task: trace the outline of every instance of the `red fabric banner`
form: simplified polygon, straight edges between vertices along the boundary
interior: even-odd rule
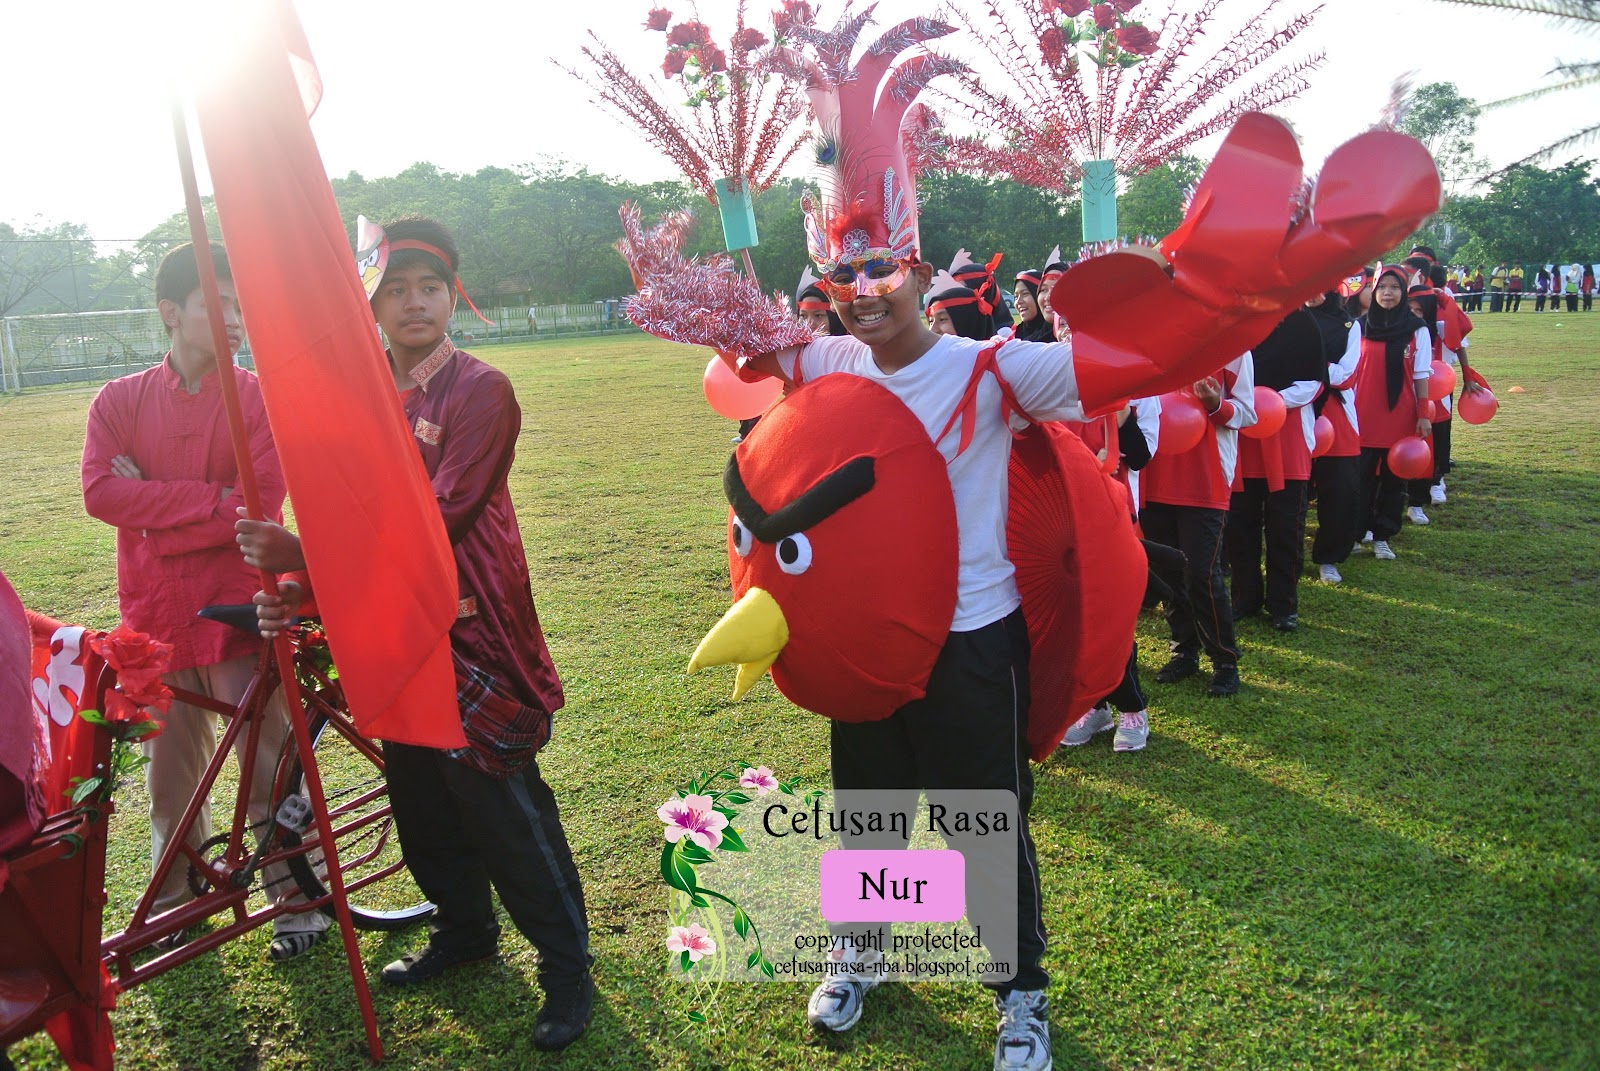
[[[236,9],[212,69],[193,94],[217,208],[279,455],[322,617],[356,725],[370,737],[439,748],[465,746],[456,705],[449,636],[457,611],[457,578],[452,552],[427,475],[410,437],[346,234],[308,122],[322,89],[302,30],[288,0],[255,0]]]

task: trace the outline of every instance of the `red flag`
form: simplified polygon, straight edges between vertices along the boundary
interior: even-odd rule
[[[300,25],[287,0],[256,0],[227,37],[239,43],[194,95],[218,213],[265,400],[317,598],[353,717],[362,733],[387,740],[440,748],[466,746],[457,710],[449,636],[459,604],[454,559],[429,480],[409,433],[333,195],[306,117],[320,97],[320,82]]]

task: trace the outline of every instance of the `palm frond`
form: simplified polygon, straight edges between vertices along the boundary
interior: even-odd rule
[[[1551,18],[1593,23],[1600,29],[1600,0],[1447,0],[1447,2],[1476,7],[1498,9],[1521,14],[1543,15]]]
[[[1483,105],[1484,108],[1498,108],[1539,99],[1558,92],[1564,92],[1600,83],[1600,64],[1583,65],[1593,69],[1584,74],[1514,96]]]
[[[1600,124],[1595,124],[1576,132],[1546,146],[1523,158],[1485,177],[1491,181],[1520,166],[1539,164],[1564,151],[1600,140]]]

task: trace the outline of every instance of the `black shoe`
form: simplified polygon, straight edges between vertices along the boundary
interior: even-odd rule
[[[535,1048],[541,1051],[556,1051],[564,1048],[580,1037],[586,1030],[591,1018],[595,994],[592,973],[586,971],[577,982],[552,987],[545,992],[544,1003],[537,1017],[533,1040]]]
[[[393,985],[410,985],[430,981],[453,967],[492,958],[497,954],[494,945],[455,950],[440,947],[430,941],[418,953],[409,953],[383,968],[380,976],[384,982]]]
[[[1215,666],[1211,683],[1206,694],[1212,697],[1220,698],[1233,697],[1240,689],[1240,680],[1236,665],[1229,664]]]
[[[1292,613],[1290,614],[1274,617],[1273,622],[1274,628],[1281,632],[1289,633],[1294,632],[1298,629],[1298,619],[1297,614]]]
[[[1155,679],[1158,684],[1173,684],[1192,676],[1199,672],[1199,663],[1196,658],[1179,655],[1171,658],[1165,666],[1157,672]]]

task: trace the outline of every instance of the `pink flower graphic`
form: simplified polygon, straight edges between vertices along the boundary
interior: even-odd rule
[[[771,769],[763,765],[756,768],[745,767],[739,779],[740,787],[755,791],[758,796],[764,796],[778,787],[778,783]]]
[[[687,927],[677,926],[672,927],[666,942],[667,949],[674,954],[688,953],[691,962],[697,962],[705,956],[715,955],[717,948],[715,941],[709,936],[708,931],[698,924],[693,924]]]
[[[686,798],[672,798],[658,808],[657,815],[667,825],[664,833],[666,840],[675,843],[687,836],[692,842],[707,850],[715,848],[722,840],[721,830],[728,825],[728,819],[714,809],[714,801],[708,795],[691,795]]]

